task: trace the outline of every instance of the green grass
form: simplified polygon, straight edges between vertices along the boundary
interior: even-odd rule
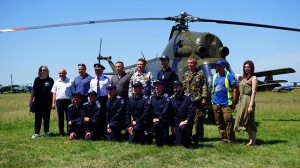
[[[83,140],[75,141],[71,141],[66,137],[53,136],[48,138],[41,137],[36,139],[30,139],[33,133],[34,115],[30,113],[28,108],[29,94],[27,93],[0,95],[0,167],[129,167],[133,168],[137,167],[141,167],[145,168],[150,167],[299,167],[300,163],[300,153],[299,149],[300,145],[300,91],[296,90],[289,93],[265,92],[261,92],[257,93],[257,97],[256,120],[258,124],[257,146],[253,147],[244,146],[248,139],[246,133],[241,132],[236,134],[237,138],[237,142],[233,144],[221,144],[216,126],[209,125],[205,125],[205,136],[207,141],[192,149],[186,149],[182,147],[172,146],[165,146],[162,148],[157,148],[153,145],[135,145],[124,142],[117,142],[97,141],[87,142]],[[54,134],[58,134],[56,111],[52,111],[51,118],[50,133]]]

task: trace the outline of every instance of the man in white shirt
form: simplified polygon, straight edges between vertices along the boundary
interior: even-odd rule
[[[73,80],[66,77],[67,73],[65,69],[63,68],[62,68],[58,70],[59,75],[59,79],[55,81],[51,91],[52,93],[52,109],[53,109],[57,108],[58,120],[59,136],[63,136],[65,135],[64,126],[64,117],[67,113],[68,107],[71,103],[72,93],[72,87],[71,87]]]
[[[90,91],[95,91],[97,94],[97,100],[101,105],[99,116],[100,126],[100,135],[102,138],[106,138],[106,104],[108,97],[107,95],[108,93],[107,89],[106,89],[110,83],[110,79],[107,77],[103,75],[103,70],[105,70],[105,67],[102,65],[97,63],[95,64],[94,65],[95,74],[96,76],[91,80],[90,85]]]

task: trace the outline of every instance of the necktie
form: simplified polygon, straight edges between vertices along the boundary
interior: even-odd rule
[[[100,83],[99,79],[100,81],[100,77],[98,77],[97,82],[97,95],[99,98],[100,94],[100,86],[99,81]]]

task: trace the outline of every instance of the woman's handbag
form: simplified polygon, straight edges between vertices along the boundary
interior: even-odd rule
[[[30,107],[30,112],[35,113],[36,111],[36,103],[33,101]]]

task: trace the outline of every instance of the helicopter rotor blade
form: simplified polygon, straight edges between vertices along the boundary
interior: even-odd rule
[[[19,31],[25,30],[40,29],[47,28],[60,27],[67,26],[80,25],[89,24],[104,23],[117,22],[134,21],[139,21],[156,20],[168,20],[165,18],[129,18],[125,19],[119,19],[101,20],[90,21],[78,22],[67,23],[59,24],[53,24],[49,25],[35,26],[19,28],[4,29],[0,30],[0,33],[8,32]]]
[[[219,20],[207,19],[194,17],[190,19],[190,22],[213,22],[221,24],[225,24],[238,25],[247,26],[258,27],[267,28],[283,30],[293,31],[300,32],[300,29],[294,28],[285,27],[279,26],[270,25],[260,24],[244,22],[228,21],[223,20]]]

